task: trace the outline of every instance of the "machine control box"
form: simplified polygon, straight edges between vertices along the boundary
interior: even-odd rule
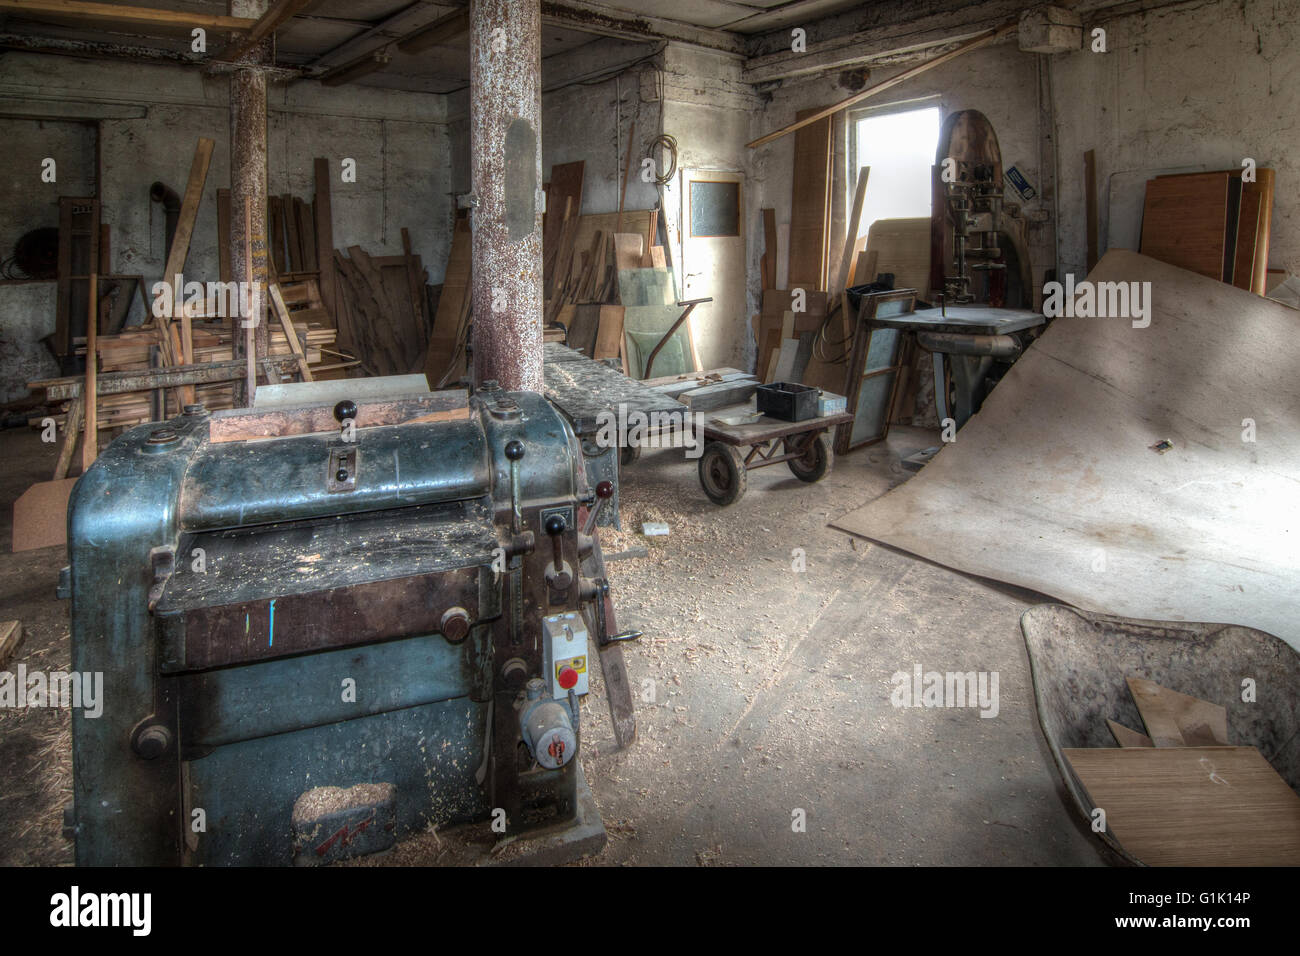
[[[551,696],[557,699],[566,699],[571,688],[577,696],[588,694],[589,680],[588,632],[582,616],[579,612],[565,612],[544,618],[543,623],[548,673],[548,683]]]

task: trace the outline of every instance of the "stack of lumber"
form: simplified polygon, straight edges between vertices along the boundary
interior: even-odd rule
[[[1103,819],[1106,831],[1129,853],[1147,865],[1300,865],[1300,798],[1254,747],[1230,746],[1225,707],[1174,691],[1149,680],[1132,676],[1126,680],[1146,733],[1106,720],[1119,748],[1064,748],[1063,755],[1094,806],[1094,820]]]
[[[625,372],[629,370],[625,338],[625,310],[676,303],[675,292],[663,247],[658,244],[658,210],[622,210],[615,213],[581,215],[584,163],[555,164],[547,188],[547,212],[543,224],[544,326],[564,326],[569,346],[597,359],[621,357]],[[667,326],[640,313],[628,317],[627,329],[639,329],[642,325],[666,331]],[[651,274],[649,279],[631,274],[642,272]]]
[[[1246,182],[1242,169],[1202,173],[1162,175],[1147,182],[1140,249],[1143,254],[1262,295],[1266,293],[1267,267],[1275,178],[1273,169],[1257,168],[1252,181]]]
[[[371,256],[358,246],[349,247],[346,255],[336,249],[333,254],[337,281],[335,309],[340,345],[354,355],[369,375],[407,374],[424,370],[433,324],[429,302],[428,277],[419,256],[412,254],[408,230],[402,229],[404,254],[399,256]]]
[[[151,327],[127,330],[119,334],[99,337],[96,346],[100,356],[99,369],[101,373],[125,371],[143,371],[151,368],[150,351],[159,344],[159,330]],[[151,392],[132,392],[97,396],[97,428],[101,430],[129,427],[153,420]],[[229,361],[234,358],[230,329],[227,321],[194,321],[192,328],[194,364]],[[334,363],[327,354],[335,341],[335,330],[323,323],[299,321],[295,312],[293,325],[301,343],[305,343],[305,357],[315,377]],[[211,410],[233,408],[233,384],[226,382],[194,386],[195,399]],[[270,355],[289,355],[293,351],[283,331],[273,323],[270,330]],[[179,396],[169,396],[166,415],[177,414],[180,402]]]

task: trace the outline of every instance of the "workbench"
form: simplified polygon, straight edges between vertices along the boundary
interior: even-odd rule
[[[988,390],[987,378],[995,360],[1013,361],[1031,338],[1030,331],[1045,324],[1045,317],[1032,311],[975,305],[951,306],[941,309],[929,309],[900,315],[874,316],[868,321],[872,329],[892,329],[915,334],[920,345],[932,353],[937,415],[941,423],[951,416],[959,429],[977,411]],[[954,401],[949,408],[949,383],[952,387]]]

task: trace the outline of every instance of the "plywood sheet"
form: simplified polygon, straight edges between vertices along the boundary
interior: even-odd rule
[[[1115,749],[1066,749],[1063,753],[1094,806],[1105,810],[1107,830],[1133,856],[1151,866],[1300,865],[1300,798],[1254,748],[1234,747],[1179,748],[1165,749],[1140,747]]]
[[[800,129],[795,133],[789,248],[789,287],[825,290],[828,255],[832,126],[829,117]],[[804,110],[795,115],[799,119],[820,110]]]
[[[1141,249],[1142,254],[1220,280],[1223,276],[1229,200],[1228,172],[1162,177],[1148,181],[1143,214]]]
[[[895,277],[894,288],[899,289],[914,288],[919,298],[928,300],[928,289],[930,281],[931,223],[929,218],[877,220],[868,231],[866,254],[868,262],[875,261],[870,271],[872,282],[876,274],[893,273]]]
[[[1127,683],[1155,746],[1225,746],[1229,744],[1225,708],[1217,704],[1175,691],[1144,678],[1128,677]],[[1157,737],[1153,724],[1161,728],[1161,735]]]
[[[34,484],[18,498],[14,505],[13,538],[13,552],[66,544],[68,500],[78,478],[67,478]]]
[[[1130,319],[1060,318],[1027,350],[964,428],[916,477],[884,496],[832,522],[835,526],[966,572],[1031,588],[1090,610],[1145,619],[1232,622],[1268,631],[1300,649],[1300,494],[1300,380],[1294,375],[1294,343],[1300,328],[1294,309],[1125,250],[1111,250],[1088,278],[1092,281],[1152,282],[1150,326],[1135,329]],[[1256,441],[1243,441],[1243,419],[1254,421]],[[1159,455],[1150,446],[1167,438],[1173,448]]]

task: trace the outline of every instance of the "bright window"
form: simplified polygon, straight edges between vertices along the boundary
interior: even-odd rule
[[[850,209],[858,171],[863,165],[871,168],[858,235],[866,235],[871,225],[879,219],[930,217],[931,213],[931,168],[934,164],[940,129],[940,109],[935,106],[901,111],[860,114],[853,118],[852,135],[853,173],[848,184]]]

